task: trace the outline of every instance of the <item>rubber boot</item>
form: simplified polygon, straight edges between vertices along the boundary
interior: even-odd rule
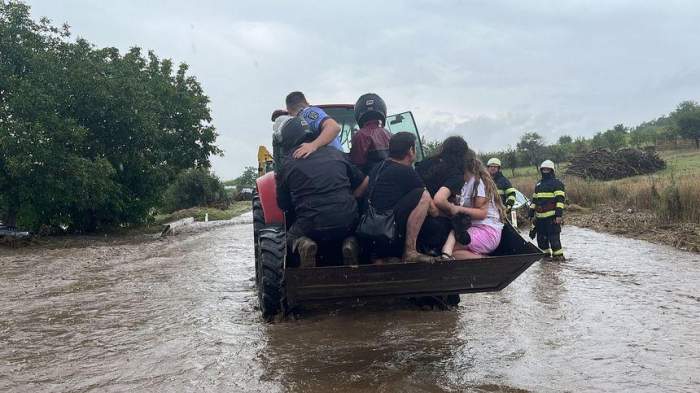
[[[344,266],[359,265],[359,258],[360,248],[357,239],[353,236],[344,239],[342,246],[343,262]]]
[[[307,237],[301,237],[296,241],[295,248],[298,252],[300,256],[300,267],[305,268],[310,268],[316,266],[316,256],[318,247],[316,243],[311,239]]]

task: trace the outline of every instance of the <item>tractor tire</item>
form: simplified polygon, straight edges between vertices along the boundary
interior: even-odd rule
[[[271,321],[278,313],[286,311],[286,299],[284,273],[284,268],[286,256],[286,242],[284,228],[279,226],[270,226],[260,229],[258,241],[260,252],[258,266],[258,278],[257,287],[259,303],[263,318],[267,321]]]
[[[263,211],[262,206],[258,192],[257,187],[253,190],[252,199],[252,206],[253,220],[254,236],[257,237],[259,230],[265,226],[265,220]]]
[[[252,199],[253,227],[254,233],[254,247],[255,269],[255,280],[256,284],[260,281],[259,260],[260,256],[259,237],[259,230],[265,226],[264,214],[258,193],[257,187],[254,188]]]

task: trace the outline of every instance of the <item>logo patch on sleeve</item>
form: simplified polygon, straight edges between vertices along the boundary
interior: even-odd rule
[[[312,121],[314,121],[318,119],[319,115],[317,112],[313,111],[309,111],[307,115],[308,118]]]

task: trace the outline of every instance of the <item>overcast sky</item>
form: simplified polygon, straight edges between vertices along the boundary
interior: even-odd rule
[[[386,100],[390,114],[412,109],[422,133],[433,140],[454,134],[463,135],[474,149],[485,151],[511,146],[524,131],[537,131],[552,143],[562,134],[589,136],[621,122],[630,126],[672,111],[680,101],[700,97],[700,1],[450,1],[446,0],[402,1],[175,1],[29,0],[34,18],[47,16],[57,24],[68,22],[75,37],[80,36],[100,46],[114,46],[124,51],[133,46],[154,50],[158,56],[190,64],[190,73],[196,76],[211,99],[212,112],[219,135],[217,142],[226,155],[212,159],[215,172],[224,179],[236,178],[244,166],[256,165],[257,145],[271,145],[271,110],[283,107],[286,93],[301,89],[312,103],[353,103],[362,92],[376,92]]]

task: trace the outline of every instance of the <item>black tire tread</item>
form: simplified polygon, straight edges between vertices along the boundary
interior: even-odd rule
[[[285,299],[284,266],[286,251],[286,246],[284,228],[277,226],[268,226],[260,229],[259,234],[260,260],[260,281],[258,284],[258,294],[261,311],[264,319],[270,321],[279,313],[285,311]]]

